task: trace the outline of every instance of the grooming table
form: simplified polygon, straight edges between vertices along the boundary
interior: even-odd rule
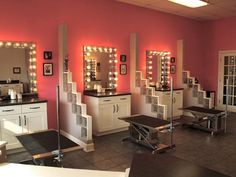
[[[54,157],[58,155],[58,132],[55,130],[49,130],[45,131],[37,132],[35,133],[25,134],[17,136],[17,138],[23,146],[32,156],[34,163],[38,164],[38,161],[41,165],[43,163],[44,158]],[[60,143],[61,153],[64,153],[82,149],[80,146],[64,136],[60,134]]]
[[[165,120],[157,118],[155,118],[143,115],[135,115],[130,117],[118,118],[121,120],[128,122],[130,125],[129,129],[130,131],[130,137],[123,139],[123,141],[128,140],[141,144],[152,149],[154,154],[154,152],[162,152],[175,147],[175,145],[172,145],[172,140],[170,145],[161,144],[158,135],[159,132],[170,131],[172,134],[172,125],[170,121]]]
[[[194,120],[190,123],[185,123],[182,125],[186,125],[195,128],[211,132],[212,135],[214,135],[214,133],[217,133],[224,130],[225,132],[226,130],[226,119],[227,115],[225,111],[218,110],[214,109],[209,109],[201,107],[193,106],[189,107],[183,108],[183,111],[188,112],[189,112],[194,116]],[[224,124],[222,120],[222,119],[224,119]]]
[[[191,162],[184,160],[180,159],[176,157],[165,154],[159,155],[158,156],[151,154],[135,154],[133,158],[132,163],[130,168],[129,177],[230,177],[210,169],[194,164]]]

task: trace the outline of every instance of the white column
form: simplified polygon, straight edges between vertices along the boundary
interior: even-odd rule
[[[183,75],[182,77],[183,73],[181,72],[183,72],[183,68],[184,54],[184,41],[182,38],[181,40],[177,40],[177,51],[176,66],[177,82],[176,81],[177,85],[177,88],[179,88],[183,87],[182,79]]]

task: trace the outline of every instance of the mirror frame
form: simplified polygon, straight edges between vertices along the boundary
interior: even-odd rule
[[[89,63],[92,62],[90,58],[89,57],[93,51],[94,53],[98,52],[101,53],[103,52],[109,54],[109,77],[108,79],[109,87],[105,89],[116,89],[117,85],[118,76],[117,67],[116,65],[118,61],[117,58],[117,52],[116,54],[117,49],[113,47],[105,47],[97,46],[85,45],[87,46],[83,46],[83,54],[84,72],[84,90],[94,90],[94,88],[91,88],[90,82],[91,82],[90,74],[91,70]]]
[[[37,69],[36,64],[37,60],[36,57],[36,44],[34,42],[30,42],[14,41],[0,41],[0,48],[13,48],[24,49],[28,49],[29,53],[29,67],[28,65],[29,73],[29,83],[30,93],[37,93],[37,74],[36,69]]]
[[[153,56],[157,56],[158,62],[158,70],[157,72],[158,76],[158,80],[155,84],[155,86],[157,82],[161,83],[162,88],[167,88],[170,82],[170,55],[171,53],[167,51],[148,50],[147,50],[146,51],[146,77],[149,81],[149,83],[153,82],[152,79],[153,69],[152,64],[153,60]]]

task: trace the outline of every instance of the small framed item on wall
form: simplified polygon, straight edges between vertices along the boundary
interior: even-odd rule
[[[125,64],[120,64],[120,74],[122,75],[126,75],[127,73],[127,65]]]
[[[122,62],[126,62],[126,55],[120,55],[120,61]]]
[[[45,60],[49,60],[52,59],[52,51],[44,51],[44,58]]]
[[[175,63],[175,59],[176,61],[175,57],[171,57],[170,60],[171,63]]]
[[[174,65],[170,65],[170,72],[171,74],[175,74],[176,70],[176,66]]]
[[[21,68],[19,67],[13,67],[13,74],[21,74]]]
[[[53,74],[53,63],[43,63],[43,75],[46,76],[52,76]]]

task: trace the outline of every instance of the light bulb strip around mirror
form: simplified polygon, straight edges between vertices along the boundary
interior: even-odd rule
[[[117,55],[116,53],[117,49],[112,47],[91,46],[90,45],[83,47],[84,57],[84,78],[85,88],[89,90],[92,90],[93,88],[92,89],[90,85],[91,79],[91,73],[95,72],[94,73],[94,77],[96,78],[96,69],[93,67],[96,67],[96,60],[90,58],[92,52],[99,53],[105,53],[109,54],[109,75],[108,82],[109,88],[114,89],[117,87],[118,74],[116,70],[116,65],[118,61],[117,59]]]
[[[30,91],[33,92],[37,92],[37,79],[36,68],[37,70],[36,63],[36,44],[32,42],[25,42],[7,41],[0,41],[0,48],[10,48],[27,49],[30,51],[28,52],[29,58],[29,79]]]
[[[156,56],[160,58],[161,60],[161,78],[160,83],[163,85],[168,85],[170,82],[170,76],[169,78],[170,70],[170,54],[172,54],[168,51],[161,51],[151,50],[147,50],[146,53],[146,78],[151,82],[153,82],[152,73],[153,75],[153,69],[152,65],[153,61],[153,57]]]

